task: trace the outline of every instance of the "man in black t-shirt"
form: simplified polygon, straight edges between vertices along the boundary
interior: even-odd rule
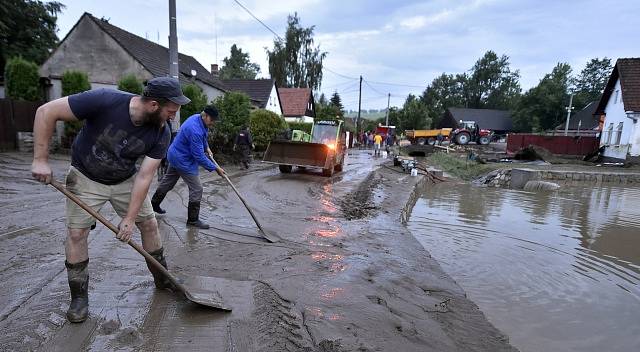
[[[166,77],[150,79],[141,96],[110,89],[97,89],[54,100],[43,105],[37,110],[34,123],[34,159],[32,165],[33,178],[48,184],[52,178],[52,172],[48,162],[48,143],[53,133],[57,121],[86,121],[73,143],[71,166],[66,178],[66,188],[97,211],[108,201],[123,220],[119,223],[117,238],[127,243],[133,235],[134,225],[139,229],[144,249],[166,267],[162,244],[158,231],[158,225],[147,194],[153,177],[169,146],[171,133],[166,122],[174,118],[181,106],[191,101],[184,96],[177,79]],[[66,223],[68,231],[65,243],[66,265],[72,301],[66,315],[70,322],[82,322],[88,317],[88,232],[95,219],[71,200],[66,201]],[[169,280],[148,263],[157,288],[172,288]],[[136,162],[140,157],[144,157],[139,170],[136,169]]]

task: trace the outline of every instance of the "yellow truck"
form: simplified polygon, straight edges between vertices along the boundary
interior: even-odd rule
[[[453,129],[451,128],[441,128],[443,129],[420,130],[405,130],[406,138],[413,144],[419,144],[423,145],[426,144],[433,145],[437,143],[439,133],[442,137],[442,140],[448,140],[450,136]]]

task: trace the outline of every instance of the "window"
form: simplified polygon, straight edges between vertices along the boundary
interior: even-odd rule
[[[621,144],[621,137],[623,129],[623,122],[620,122],[617,127],[617,130],[616,143],[614,144],[619,145]]]
[[[612,144],[611,143],[613,128],[613,123],[610,123],[607,129],[607,133],[606,144],[608,145]]]
[[[619,90],[616,90],[615,93],[614,104],[617,104],[619,99]]]

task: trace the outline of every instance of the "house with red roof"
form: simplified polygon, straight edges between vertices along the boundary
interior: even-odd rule
[[[315,105],[312,90],[309,88],[279,88],[278,90],[284,118],[288,122],[298,122],[313,123],[315,116]]]

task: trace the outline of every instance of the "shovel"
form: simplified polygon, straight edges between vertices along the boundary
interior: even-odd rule
[[[222,176],[225,178],[228,183],[233,189],[236,194],[243,204],[253,219],[258,228],[261,235],[263,237],[270,242],[273,243],[277,242],[281,240],[278,236],[272,233],[265,231],[250,207],[249,206],[242,195],[239,192],[228,176],[227,176],[225,172]],[[217,162],[210,156],[211,159],[217,168],[219,167]]]
[[[189,300],[200,305],[216,308],[227,311],[233,310],[224,303],[218,292],[213,292],[201,289],[189,289],[182,284],[153,257],[134,241],[130,240],[127,243],[139,253],[144,256],[146,260],[170,280],[173,285]],[[76,196],[55,180],[51,180],[51,185],[81,207],[116,234],[119,232],[118,228],[97,212],[86,204]]]

